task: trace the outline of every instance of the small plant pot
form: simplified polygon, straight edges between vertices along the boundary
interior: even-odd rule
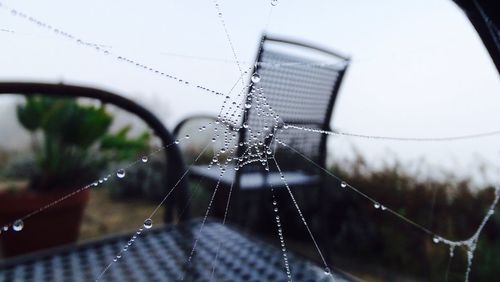
[[[71,196],[28,218],[24,222],[24,226],[22,230],[18,232],[12,230],[11,226],[8,231],[3,231],[0,235],[1,250],[4,257],[9,257],[24,254],[43,249],[71,243],[77,240],[84,211],[90,196],[90,190],[85,190]],[[4,192],[0,193],[0,224],[8,224],[12,222],[59,200],[70,193],[69,190],[58,190],[62,192],[39,193],[32,191],[25,191],[13,193],[9,192]]]

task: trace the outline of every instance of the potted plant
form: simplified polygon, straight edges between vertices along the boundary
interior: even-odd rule
[[[0,237],[4,256],[10,256],[76,241],[85,206],[88,202],[90,189],[85,189],[79,192],[75,191],[97,180],[100,173],[112,161],[121,161],[133,158],[148,150],[150,135],[146,132],[136,138],[127,137],[131,126],[124,126],[115,133],[110,133],[110,127],[114,118],[106,109],[104,105],[85,104],[73,98],[55,98],[44,96],[29,96],[17,109],[18,120],[23,127],[30,132],[36,165],[24,190],[19,188],[0,192],[0,222],[8,223],[55,202],[56,204],[27,219],[22,232],[5,232]]]

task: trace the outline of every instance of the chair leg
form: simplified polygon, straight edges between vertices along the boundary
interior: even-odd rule
[[[330,237],[328,225],[328,196],[326,186],[322,180],[319,189],[318,198],[318,202],[320,206],[320,215],[319,213],[320,227],[319,229],[321,236],[320,240],[323,242],[324,250],[324,255],[326,262],[328,266],[332,266],[332,245],[330,242]]]

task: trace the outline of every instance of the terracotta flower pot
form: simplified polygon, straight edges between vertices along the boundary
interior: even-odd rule
[[[0,237],[1,249],[4,257],[14,256],[60,245],[71,243],[77,241],[80,225],[82,220],[84,209],[89,199],[90,194],[89,190],[85,190],[61,201],[41,212],[25,220],[23,229],[19,232],[11,231],[1,233]],[[0,193],[0,224],[7,224],[26,215],[58,200],[69,193],[67,189],[62,192],[40,193],[29,191],[24,191],[15,193],[3,192]]]

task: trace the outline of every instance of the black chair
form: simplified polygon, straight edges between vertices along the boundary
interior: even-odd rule
[[[200,233],[202,221],[198,219],[190,220],[187,184],[185,178],[177,187],[177,193],[173,194],[174,203],[166,206],[171,209],[164,220],[170,220],[174,209],[182,222],[178,225],[170,225],[154,227],[149,230],[143,230],[139,237],[136,232],[117,234],[91,241],[66,245],[8,259],[0,260],[0,281],[92,281],[99,277],[104,281],[176,281],[183,277],[185,281],[209,281],[212,277],[217,281],[287,281],[287,275],[284,269],[281,249],[247,235],[235,228],[210,219],[204,222],[204,232]],[[62,98],[67,97],[74,98],[81,97],[92,98],[118,107],[134,114],[143,120],[160,138],[164,146],[175,143],[171,135],[156,117],[147,110],[130,100],[109,92],[90,88],[65,85],[30,83],[0,83],[0,94],[43,95]],[[288,259],[294,281],[331,281],[333,277],[325,276],[323,269],[289,252]],[[167,184],[169,190],[184,174],[186,169],[177,146],[173,145],[164,151],[168,156],[168,161],[173,163],[166,172],[169,180]],[[103,277],[99,275],[125,245],[129,249],[123,256]],[[335,274],[336,281],[353,281],[354,279]],[[194,257],[191,253],[195,236],[199,240]],[[27,222],[24,230],[17,233],[9,230],[9,235],[15,236],[24,232],[30,223]],[[218,255],[218,260],[216,269],[214,260]],[[132,245],[131,238],[137,238]]]
[[[288,128],[284,129],[282,125],[292,124],[319,130],[330,130],[330,123],[333,107],[343,78],[349,64],[349,59],[332,51],[306,44],[264,35],[259,48],[254,73],[260,74],[260,80],[257,86],[262,88],[267,101],[279,116],[282,123],[277,131],[275,136],[312,160],[324,167],[326,159],[326,134],[311,134],[298,129]],[[247,165],[236,171],[230,166],[220,180],[220,186],[230,187],[234,180],[234,185],[240,192],[272,187],[277,188],[284,187],[284,183],[274,165],[270,162],[269,171],[265,171],[259,161]],[[315,168],[307,167],[297,160],[301,158],[289,150],[280,150],[279,145],[274,155],[290,187],[317,187],[322,185],[321,172]],[[202,165],[191,168],[191,176],[195,178],[202,178],[209,182],[212,188],[219,179],[220,172]],[[252,107],[242,119],[241,124],[247,123],[250,128],[262,128],[263,124],[272,122],[273,117],[261,115]],[[175,128],[174,135],[178,134],[185,125],[197,119],[206,119],[206,116],[195,116],[183,120]],[[239,130],[239,142],[250,141],[246,130]],[[238,158],[243,156],[249,147],[245,145],[238,148]],[[247,210],[241,200],[234,205],[240,210]],[[215,209],[221,212],[222,207]],[[270,140],[261,140],[266,143]]]

